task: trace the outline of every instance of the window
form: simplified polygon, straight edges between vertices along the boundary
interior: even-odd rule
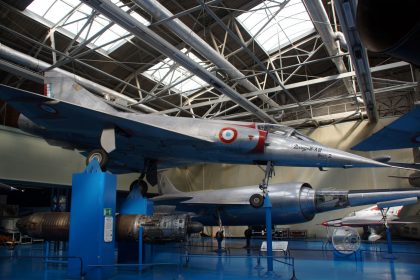
[[[176,91],[186,96],[190,95],[198,89],[209,85],[198,77],[193,74],[189,71],[183,67],[177,65],[176,62],[169,58],[167,58],[162,61],[151,67],[143,73],[143,75],[163,84],[168,85],[174,85],[173,88]],[[186,48],[180,50],[194,61],[200,64],[201,66],[206,67],[201,59],[192,53],[188,52]]]
[[[45,24],[50,27],[57,26],[59,31],[73,39],[78,35],[77,41],[81,42],[95,36],[112,22],[102,15],[96,15],[91,23],[87,24],[93,9],[77,0],[35,0],[25,9],[26,14]],[[88,46],[92,48],[100,47],[99,49],[107,54],[111,52],[133,37],[124,29],[116,24],[112,24],[108,29],[94,39]],[[145,25],[149,25],[151,23],[135,12],[129,14]],[[125,11],[129,11],[128,7],[118,0],[112,0],[113,3],[120,7]]]
[[[258,5],[249,11],[238,16],[237,19],[250,34],[251,36],[255,36],[255,40],[268,54],[281,48],[291,44],[297,40],[306,36],[315,31],[313,24],[301,0],[279,1],[266,1]]]

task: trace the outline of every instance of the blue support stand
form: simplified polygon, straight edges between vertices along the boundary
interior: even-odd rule
[[[49,241],[45,241],[44,244],[44,257],[45,255],[44,262],[44,270],[47,271],[48,269],[48,262],[50,254],[50,243]]]
[[[273,261],[272,240],[272,222],[271,213],[272,205],[268,193],[266,193],[263,206],[265,208],[266,222],[266,230],[267,238],[266,236],[267,246],[267,271],[272,273],[273,269]]]
[[[392,244],[391,235],[389,227],[386,227],[387,244],[388,250],[388,254],[392,254]]]
[[[389,226],[386,226],[386,230],[387,246],[388,251],[384,258],[389,259],[395,259],[395,256],[393,254],[392,243],[391,232]]]
[[[83,173],[74,174],[72,180],[72,194],[70,218],[69,247],[69,256],[74,257],[80,257],[82,260],[82,270],[80,270],[80,261],[76,259],[70,259],[68,263],[68,272],[71,276],[80,277],[80,271],[90,279],[104,279],[111,276],[114,269],[110,267],[115,264],[114,250],[115,242],[115,216],[116,194],[116,176],[109,173],[102,172],[98,162],[95,158],[92,160]],[[109,267],[101,267],[101,265],[107,266]]]
[[[148,216],[153,214],[153,202],[142,196],[141,193],[140,188],[137,186],[132,189],[127,197],[121,205],[120,214],[123,215],[137,214],[148,215]]]
[[[143,227],[140,226],[139,229],[139,240],[138,249],[139,249],[138,253],[139,255],[138,260],[139,266],[139,270],[142,270],[143,264],[143,231]]]
[[[135,241],[118,241],[118,263],[130,263],[139,262],[139,269],[142,269],[142,264],[144,263],[147,252],[151,252],[150,248],[144,246],[153,246],[151,245],[145,245],[143,242],[143,229],[141,226],[139,229],[139,240],[137,245]],[[120,213],[122,215],[139,214],[148,216],[153,214],[153,202],[143,197],[139,187],[135,186],[130,192],[128,196],[125,200],[121,206]],[[132,250],[137,247],[139,250]]]

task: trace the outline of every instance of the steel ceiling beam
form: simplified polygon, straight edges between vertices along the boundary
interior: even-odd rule
[[[332,81],[336,81],[342,79],[355,76],[357,74],[353,71],[350,72],[318,78],[306,81],[294,83],[294,84],[285,85],[286,88],[291,89],[295,88],[304,87],[311,85]],[[371,69],[372,73],[401,67],[410,66],[410,64],[406,62],[398,62],[372,67]],[[184,109],[194,108],[212,105],[214,104],[228,101],[227,97],[221,97],[220,99],[207,101],[193,104],[189,106],[185,106]],[[256,96],[260,94],[264,94],[270,92],[275,92],[281,90],[280,86],[279,87],[272,88],[244,94],[245,97],[250,98]],[[175,112],[175,109],[169,109],[157,113],[171,113]],[[295,104],[290,104],[286,105],[282,105],[281,108],[289,105],[298,106]],[[409,82],[410,87],[417,85],[419,83],[410,84]],[[346,95],[346,98],[354,98],[354,96]],[[374,91],[379,93],[383,89],[378,89]],[[302,103],[306,105],[305,101]]]
[[[180,20],[175,18],[170,21],[163,21],[174,16],[172,13],[157,1],[151,0],[131,0],[137,5],[153,16],[157,20],[163,23],[164,26],[173,32],[182,40],[192,47],[197,52],[226,73],[229,76],[234,79],[239,79],[237,84],[239,84],[251,92],[259,89],[247,79],[246,79],[243,73],[239,71],[239,70],[208,44],[192,30]],[[264,102],[273,107],[279,107],[279,104],[278,104],[266,95],[260,95],[259,98]]]
[[[52,52],[54,52],[64,57],[66,57],[89,69],[94,71],[110,79],[117,81],[126,86],[145,93],[145,94],[150,95],[149,92],[143,90],[119,78],[108,73],[89,64],[74,58],[68,55],[41,43],[18,32],[2,25],[0,25],[0,29],[3,29],[17,36],[22,37],[26,40],[32,43],[40,45]],[[149,113],[159,112],[158,111],[148,106],[142,104],[138,104],[137,100],[133,105],[133,102],[128,99],[134,100],[127,96],[112,90],[109,94],[115,96],[115,92],[120,95],[122,100],[123,99],[130,103],[128,105],[132,104],[134,108],[138,109],[143,108],[142,110]],[[159,100],[169,105],[169,106],[177,108],[179,110],[183,110],[182,108],[176,105],[158,97]],[[104,95],[104,93],[100,91],[98,92],[95,89],[91,88],[94,91],[102,95]],[[121,62],[113,61],[119,65],[125,66]],[[83,86],[89,87],[88,82]],[[183,111],[189,114],[191,113],[188,111]],[[37,70],[43,73],[43,70]],[[35,67],[39,67],[36,64]],[[60,68],[59,71],[63,71]],[[51,66],[50,64],[47,65]]]
[[[343,32],[346,39],[348,48],[352,62],[354,66],[360,91],[362,92],[369,121],[373,122],[377,122],[379,117],[375,97],[369,63],[366,49],[364,47],[361,42],[355,23],[356,7],[355,1],[347,0],[336,0],[334,4],[340,23]]]
[[[23,78],[29,80],[42,84],[44,83],[44,76],[41,75],[25,68],[18,66],[17,65],[4,60],[0,59],[0,69],[1,69],[7,72]]]
[[[337,36],[333,30],[327,14],[321,0],[302,0],[303,3],[306,9],[312,20],[314,26],[321,38],[330,57],[340,55],[340,50],[336,42]],[[349,72],[344,62],[342,57],[336,57],[331,60],[335,65],[339,73],[344,73]],[[354,95],[355,93],[351,79],[342,79],[349,94]]]
[[[244,42],[240,40],[236,34],[223,22],[223,20],[218,17],[203,1],[204,0],[197,0],[197,2],[201,4],[209,16],[210,15],[216,22],[216,23],[226,31],[234,41],[238,43],[241,47],[258,65],[261,69],[265,70],[270,77],[276,83],[277,83],[288,96],[304,110],[307,115],[310,116],[310,114],[305,107],[301,106],[300,102],[285,88],[282,82],[277,76],[270,72],[268,70],[260,59],[248,48]]]
[[[36,71],[41,72],[46,69],[52,65],[45,62],[14,50],[0,43],[0,57],[13,62],[17,64],[25,66]],[[52,70],[74,80],[81,85],[102,95],[108,94],[115,97],[125,100],[130,103],[137,103],[137,100],[131,98],[108,88],[93,82],[80,76],[74,74],[59,68]],[[136,108],[140,109],[149,113],[157,113],[158,111],[145,105],[139,104]],[[32,80],[39,81],[39,74],[34,73]],[[26,71],[24,77],[33,73],[31,73]],[[1,65],[5,67],[4,63]]]
[[[201,5],[199,5],[194,7],[183,11],[169,17],[164,18],[156,22],[150,24],[149,27],[159,25],[171,20],[179,18],[183,16],[188,15],[194,12],[198,11],[202,9]],[[213,0],[206,3],[210,4],[208,5],[217,4],[223,0]]]
[[[350,99],[354,99],[354,97],[347,94],[341,95],[330,97],[312,100],[303,101],[302,104],[308,106],[320,105],[331,102],[335,102]],[[395,93],[395,91],[411,89],[417,88],[419,84],[416,82],[407,82],[406,84],[396,85],[375,89],[375,93],[379,94],[386,93],[391,93],[389,92]],[[280,108],[274,109],[268,109],[269,112],[274,113],[285,110],[296,109],[298,108],[297,104],[287,104],[289,105],[284,105]],[[229,120],[232,119],[236,119],[246,117],[250,114],[244,111],[243,113],[239,113],[226,116],[223,116],[223,119]],[[356,92],[355,97],[362,97],[362,93]],[[218,117],[214,119],[222,119],[222,117]]]
[[[277,123],[277,121],[272,117],[231,88],[221,80],[169,43],[154,32],[138,21],[134,18],[127,14],[117,6],[108,0],[81,0],[86,4],[104,15],[121,26],[148,45],[172,59],[214,87],[220,92],[224,94],[240,105],[241,107],[250,112],[262,120]]]

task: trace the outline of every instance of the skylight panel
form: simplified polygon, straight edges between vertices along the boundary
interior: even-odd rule
[[[208,84],[201,79],[194,75],[189,71],[183,67],[176,65],[174,61],[170,58],[166,58],[166,59],[162,61],[151,67],[143,73],[145,76],[151,78],[157,82],[161,82],[166,85],[177,84],[172,88],[176,91],[183,94],[183,95],[188,96],[200,88],[207,86]],[[203,64],[202,60],[192,53],[188,52],[186,48],[180,50],[193,60],[198,63],[202,65]]]
[[[34,12],[42,17],[43,17],[48,10],[49,10],[56,0],[46,0],[42,1],[34,1],[26,8],[29,10]]]
[[[52,22],[57,23],[64,18],[64,16],[70,12],[70,11],[74,8],[64,2],[60,1],[56,1],[47,12],[44,16],[44,18]]]
[[[284,1],[266,1],[255,7],[248,12],[244,13],[237,17],[237,19],[250,34],[251,36],[255,36],[255,40],[267,53],[271,53],[274,51],[291,44],[297,40],[311,33],[315,30],[308,14],[301,0],[290,0],[282,10],[280,5],[286,2]]]
[[[27,7],[27,14],[44,23],[50,26],[57,26],[59,31],[74,39],[78,35],[77,40],[80,42],[95,36],[105,27],[112,22],[102,15],[97,15],[89,25],[85,26],[92,12],[92,9],[78,0],[35,0]],[[95,48],[99,47],[98,51],[109,53],[134,36],[128,36],[129,32],[124,29],[117,24],[113,24],[110,28],[94,39],[88,47]],[[133,11],[129,14],[145,25],[149,25],[151,23],[137,13]],[[113,0],[111,1],[125,11],[130,9],[119,0]]]

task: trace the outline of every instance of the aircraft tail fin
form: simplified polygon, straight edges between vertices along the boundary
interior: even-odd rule
[[[181,193],[172,183],[167,176],[162,173],[158,173],[158,192],[163,195],[164,194],[172,194]]]
[[[49,97],[55,98],[61,100],[92,109],[104,112],[111,113],[117,112],[117,110],[107,103],[102,99],[96,96],[78,84],[72,79],[55,72],[51,71],[45,73],[45,85],[44,94]]]

